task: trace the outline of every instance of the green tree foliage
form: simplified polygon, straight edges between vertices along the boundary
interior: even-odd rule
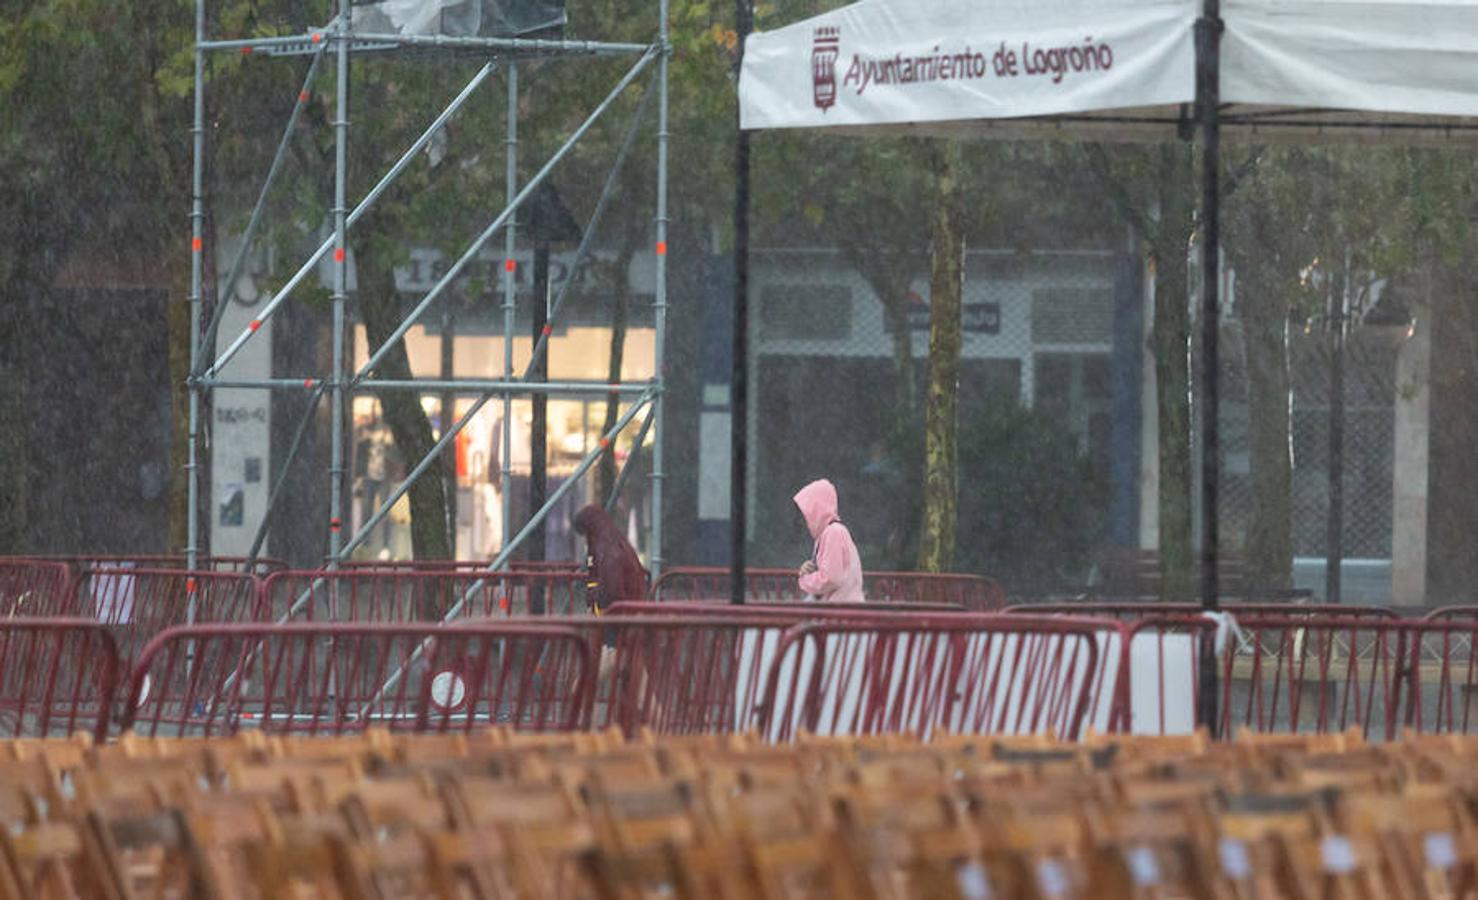
[[[1402,281],[1415,270],[1452,257],[1466,234],[1472,168],[1451,152],[1394,147],[1294,146],[1253,148],[1231,156],[1227,178],[1231,190],[1224,216],[1227,263],[1236,274],[1235,312],[1242,325],[1248,376],[1250,471],[1253,503],[1243,546],[1254,590],[1290,587],[1293,552],[1291,530],[1292,466],[1290,432],[1288,329],[1317,321],[1324,328],[1333,296],[1347,297],[1353,315],[1369,307],[1372,289],[1380,281]]]
[[[1151,348],[1156,374],[1156,413],[1158,425],[1158,502],[1162,600],[1183,600],[1193,594],[1191,408],[1189,255],[1191,238],[1195,230],[1196,170],[1189,143],[1165,143],[1150,148],[1086,146],[1082,160],[1096,173],[1123,221],[1135,231],[1154,272],[1154,313]]]
[[[24,486],[31,468],[28,455],[44,446],[45,436],[35,433],[25,411],[29,404],[52,402],[57,398],[24,396],[23,367],[56,362],[30,358],[38,334],[47,329],[73,329],[88,311],[52,303],[46,297],[64,260],[80,252],[100,265],[138,265],[172,274],[171,312],[182,305],[181,276],[187,272],[186,205],[177,176],[188,149],[174,67],[187,38],[188,19],[181,24],[180,5],[169,0],[144,0],[124,5],[86,0],[59,3],[28,0],[9,6],[0,25],[0,206],[7,210],[0,222],[0,343],[6,399],[0,406],[0,426],[9,441],[0,490],[6,512],[0,519],[0,547],[19,547],[24,529]]]
[[[1079,451],[1079,439],[1048,415],[1018,405],[1007,400],[961,426],[960,457],[970,461],[961,478],[959,498],[959,531],[972,537],[960,544],[958,564],[969,571],[989,572],[1017,593],[1028,594],[1060,590],[1064,585],[1079,583],[1104,539],[1107,525],[1108,486],[1105,474],[1096,470]]]

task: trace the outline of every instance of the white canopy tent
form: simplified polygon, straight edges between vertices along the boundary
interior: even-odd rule
[[[848,132],[893,132],[1005,138],[1052,137],[1087,140],[1172,140],[1200,132],[1202,191],[1201,273],[1220,272],[1219,150],[1223,128],[1234,138],[1253,141],[1326,140],[1414,143],[1478,142],[1478,0],[862,0],[846,7],[744,40],[739,89],[740,129],[827,128]],[[1202,605],[1217,610],[1218,479],[1220,471],[1218,384],[1219,279],[1208,278],[1201,285],[1202,405]],[[1209,647],[1202,653],[1200,686],[1203,722],[1216,723],[1217,664]],[[737,242],[736,308],[742,304],[747,233]],[[747,184],[747,141],[741,140],[740,184]],[[744,452],[735,428],[736,464]]]
[[[1196,98],[1196,24],[1204,19],[1201,0],[862,0],[847,7],[746,40],[740,86],[741,128],[914,128],[939,131],[1068,133],[1084,139],[1169,138],[1189,123]],[[1229,136],[1265,140],[1290,137],[1478,141],[1478,3],[1455,0],[1372,2],[1368,0],[1225,0],[1220,5],[1220,123]]]

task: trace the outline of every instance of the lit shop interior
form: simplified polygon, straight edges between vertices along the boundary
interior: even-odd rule
[[[531,405],[526,397],[512,403],[511,486],[501,484],[504,406],[500,398],[485,405],[458,436],[455,447],[456,499],[456,556],[460,559],[490,558],[503,543],[502,503],[505,489],[511,490],[513,531],[528,521]],[[361,394],[353,399],[351,448],[351,517],[356,530],[403,480],[410,464],[396,453],[376,397]],[[413,377],[501,379],[504,375],[504,339],[498,334],[455,334],[449,372],[443,359],[442,336],[434,326],[416,326],[405,336]],[[554,395],[547,404],[547,491],[551,495],[599,441],[609,402],[605,396],[578,398]],[[611,332],[610,327],[570,327],[551,334],[548,378],[552,381],[606,381],[609,375]],[[570,526],[577,509],[595,499],[594,469],[551,512],[546,526],[547,559],[574,558],[579,548]],[[355,555],[363,558],[410,559],[409,502],[403,497]],[[654,333],[650,326],[627,329],[622,360],[622,381],[646,380],[653,375]],[[645,534],[647,479],[633,477],[627,482],[618,514],[624,518],[633,539]],[[476,396],[456,396],[449,416],[443,414],[443,396],[429,393],[421,399],[436,436],[477,402]],[[615,441],[617,466],[626,462],[639,429],[634,425],[624,430]],[[514,370],[521,373],[529,361],[533,341],[528,337],[513,339]],[[354,365],[361,368],[368,358],[364,326],[354,328]],[[649,431],[639,466],[647,459],[653,437]],[[626,411],[628,398],[619,404],[618,413]]]

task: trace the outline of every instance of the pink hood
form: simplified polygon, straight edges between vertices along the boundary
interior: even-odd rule
[[[828,479],[817,479],[804,487],[792,498],[805,520],[813,540],[818,539],[827,525],[838,520],[838,501],[836,489]]]

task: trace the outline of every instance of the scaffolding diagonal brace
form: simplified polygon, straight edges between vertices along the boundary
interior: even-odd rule
[[[635,112],[591,216],[579,243],[565,279],[551,304],[547,323],[552,327],[556,324],[562,307],[589,253],[589,248],[618,182],[620,174],[656,93],[650,84]],[[523,377],[527,381],[547,353],[551,331],[538,336]]]
[[[265,212],[268,198],[285,159],[292,138],[307,102],[323,58],[321,45],[310,65],[265,178],[228,275],[224,294],[214,311],[204,336],[204,346],[213,349],[226,308],[235,294],[237,283],[253,246],[258,228]],[[191,370],[194,375],[202,374]]]
[[[495,69],[495,63],[489,62],[478,71],[463,89],[435,119],[349,214],[346,227],[352,227],[402,173],[455,113],[463,106],[481,84]],[[334,237],[327,238],[288,281],[266,304],[255,322],[258,327],[275,313],[278,307],[334,247]],[[249,328],[240,334],[204,373],[205,377],[214,377],[240,350],[256,332],[256,328]]]
[[[507,563],[513,553],[536,528],[542,526],[546,517],[601,456],[603,448],[599,446],[585,456],[573,472],[556,489],[522,529],[489,564],[486,571],[491,574]],[[422,642],[412,654],[400,664],[378,691],[365,704],[359,715],[367,715],[371,707],[400,683],[406,671],[420,659],[431,639]],[[650,391],[629,409],[603,437],[603,441],[613,441],[645,406],[656,399],[656,391]],[[458,601],[443,616],[442,623],[454,621],[469,602],[486,584],[485,576],[473,582]]]
[[[568,138],[532,179],[527,182],[503,211],[493,220],[437,282],[387,339],[370,357],[353,379],[356,384],[364,380],[456,279],[482,248],[514,215],[522,204],[569,153],[584,135],[625,90],[659,54],[653,49],[639,59],[596,108]]]

